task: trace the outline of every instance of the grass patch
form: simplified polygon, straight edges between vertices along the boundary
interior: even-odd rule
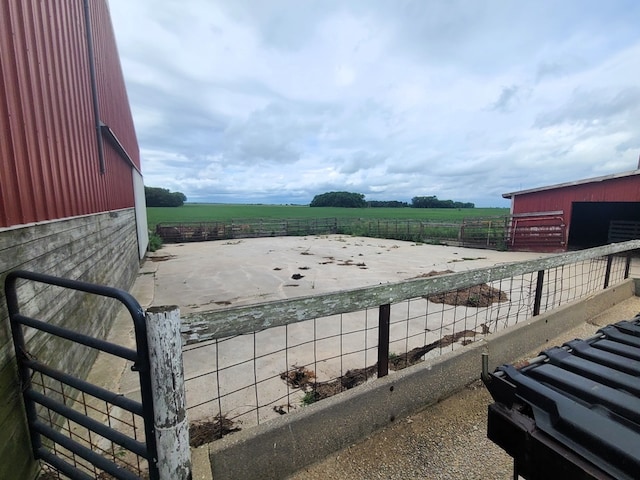
[[[509,215],[509,208],[440,209],[406,208],[352,208],[318,207],[280,205],[201,204],[186,204],[180,207],[151,207],[147,208],[148,225],[153,231],[158,223],[203,222],[228,221],[235,219],[251,220],[264,219],[352,218],[365,220],[384,219],[411,219],[436,222],[459,222],[467,218]],[[359,235],[358,231],[344,233]]]

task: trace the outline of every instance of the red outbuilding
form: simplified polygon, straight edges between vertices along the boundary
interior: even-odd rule
[[[511,198],[511,226],[508,239],[509,249],[548,252],[556,252],[591,247],[619,241],[640,238],[640,169],[621,173],[503,194],[503,198]]]

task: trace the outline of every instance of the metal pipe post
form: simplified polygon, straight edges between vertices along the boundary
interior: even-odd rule
[[[611,272],[613,257],[611,254],[607,256],[607,260],[605,276],[604,283],[604,289],[608,288],[610,281]]]
[[[542,292],[544,281],[544,270],[540,270],[537,274],[537,278],[533,310],[533,316],[536,316],[540,314]]]
[[[389,351],[390,321],[390,304],[384,304],[379,307],[379,323],[378,346],[378,378],[385,377],[388,373]]]

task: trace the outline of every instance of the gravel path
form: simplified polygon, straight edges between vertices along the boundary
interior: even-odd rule
[[[364,441],[331,455],[321,462],[298,472],[289,479],[295,480],[346,479],[360,480],[371,479],[461,479],[504,480],[511,479],[513,474],[512,460],[505,452],[486,438],[486,408],[493,401],[484,386],[478,381],[455,395],[413,416],[400,420],[395,424],[371,436]]]

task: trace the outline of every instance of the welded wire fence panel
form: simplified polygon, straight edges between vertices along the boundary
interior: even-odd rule
[[[320,318],[186,347],[184,351],[187,397],[190,418],[198,422],[232,422],[235,429],[256,424],[359,385],[377,376],[378,326],[376,309],[361,311]],[[533,299],[531,274],[498,281],[494,285],[448,292],[444,295],[410,299],[392,305],[389,338],[389,369],[398,370],[463,346],[485,335],[499,330],[530,316]],[[218,434],[226,433],[223,427]]]
[[[42,440],[53,454],[92,478],[111,478],[99,467],[66,448],[64,444],[66,439],[71,439],[77,444],[116,464],[122,472],[124,479],[127,474],[132,478],[148,478],[149,465],[145,458],[120,445],[71,419],[69,415],[63,417],[51,408],[41,405],[37,410],[38,422],[58,432],[60,441],[46,439]],[[34,372],[31,386],[36,395],[40,394],[49,399],[55,399],[73,411],[119,432],[140,443],[145,443],[144,421],[141,416],[76,389],[65,383],[38,372]],[[52,466],[43,463],[41,478],[52,479],[64,479],[69,478]]]
[[[286,316],[294,312],[309,312],[339,310],[341,301],[354,305],[369,303],[369,308],[307,319],[281,320],[284,325],[257,331],[247,331],[246,321],[237,325],[247,333],[234,336],[223,335],[210,341],[198,343],[191,336],[188,342],[196,342],[183,350],[189,415],[201,435],[194,441],[204,443],[238,428],[245,428],[293,411],[376,378],[379,372],[380,338],[388,338],[388,366],[390,372],[426,361],[531,318],[536,314],[536,302],[539,297],[539,314],[591,295],[609,285],[620,283],[628,273],[628,254],[602,256],[601,252],[624,251],[622,247],[602,247],[591,252],[572,254],[448,275],[342,293],[319,295],[316,304],[313,299],[284,301],[246,308],[233,314],[251,320],[251,312],[263,320],[265,316]],[[381,330],[382,297],[392,290],[397,300],[391,302],[387,333]],[[224,319],[225,310],[216,313],[215,318]]]
[[[221,436],[230,429],[250,426],[292,411],[360,384],[374,377],[377,346],[377,309],[330,316],[184,347],[185,383],[190,419],[201,425],[206,424],[213,436]]]
[[[604,288],[605,280],[607,273],[607,257],[599,257],[550,269],[545,272],[545,280],[541,305],[541,313],[554,309],[573,301],[584,298]],[[609,283],[612,285],[623,280],[625,272],[626,258],[619,256],[613,256],[611,266]]]

